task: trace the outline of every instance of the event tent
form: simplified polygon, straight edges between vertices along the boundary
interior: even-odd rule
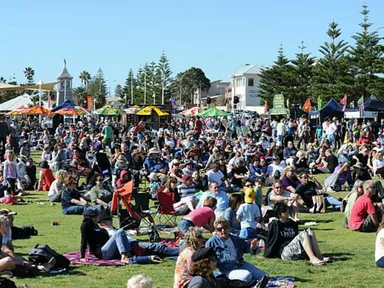
[[[9,100],[0,104],[0,111],[6,112],[11,111],[12,111],[21,107],[22,106],[26,107],[34,105],[34,104],[31,100],[32,96],[28,94],[24,94]],[[41,103],[45,106],[46,106],[45,103]]]
[[[51,109],[52,112],[55,112],[61,109],[66,108],[75,108],[73,107],[77,106],[74,102],[70,100],[66,100],[66,101],[55,107],[56,108]]]
[[[321,109],[317,111],[313,111],[309,112],[309,115],[310,119],[318,119],[322,122],[325,117],[335,117],[342,118],[344,113],[343,111],[343,107],[333,98],[331,98]]]
[[[372,95],[365,101],[364,106],[364,110],[371,111],[384,111],[384,103],[379,100],[378,99],[376,96]]]
[[[163,116],[167,116],[170,114],[162,110],[155,106],[148,106],[146,107],[145,107],[138,112],[137,115],[142,116],[147,116],[152,115],[153,111],[154,112],[160,117]]]

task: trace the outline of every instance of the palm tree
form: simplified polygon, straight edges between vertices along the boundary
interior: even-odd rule
[[[73,93],[75,102],[80,106],[84,108],[87,108],[87,96],[88,94],[85,88],[83,87],[79,87],[74,89],[73,88]]]
[[[82,71],[79,76],[80,79],[83,86],[84,87],[86,88],[91,78],[91,76],[89,72],[87,71]]]
[[[4,77],[0,76],[0,83],[6,83],[7,81]]]
[[[24,74],[27,80],[27,83],[30,85],[34,84],[33,78],[35,74],[35,71],[30,67],[26,67],[24,71]]]

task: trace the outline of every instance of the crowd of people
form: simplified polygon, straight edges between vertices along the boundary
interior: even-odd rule
[[[323,213],[325,209],[344,212],[346,228],[359,232],[378,232],[376,246],[376,264],[384,268],[384,239],[382,219],[384,191],[380,179],[384,174],[384,120],[348,120],[326,118],[317,127],[304,116],[297,119],[234,116],[230,117],[208,117],[174,118],[156,129],[142,122],[128,127],[122,126],[117,118],[107,119],[81,118],[76,125],[60,125],[53,130],[39,125],[38,119],[32,117],[20,120],[3,118],[0,122],[0,136],[2,168],[0,179],[0,201],[4,203],[18,199],[31,190],[47,191],[47,199],[54,205],[60,205],[64,215],[76,214],[85,216],[81,225],[81,245],[82,261],[86,261],[85,249],[89,247],[92,254],[101,259],[119,259],[126,263],[159,263],[163,257],[177,257],[174,287],[232,287],[231,281],[240,281],[244,287],[265,286],[269,273],[243,260],[243,253],[256,254],[264,247],[264,257],[288,260],[308,259],[312,265],[324,265],[333,261],[321,253],[315,234],[311,229],[299,232],[298,227],[302,213]],[[124,229],[114,230],[109,211],[114,190],[131,181],[136,190],[144,189],[154,201],[159,201],[165,195],[172,195],[173,209],[181,217],[177,225],[182,242],[179,248],[171,248],[159,243],[145,244],[126,236]],[[336,197],[338,191],[350,191],[345,198]],[[202,230],[213,234],[206,242],[202,235]],[[319,181],[319,174],[326,174],[325,181]],[[40,158],[35,165],[32,154]],[[10,267],[0,265],[0,271]]]

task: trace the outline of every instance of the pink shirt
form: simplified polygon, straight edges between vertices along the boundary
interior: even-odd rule
[[[202,227],[206,224],[212,219],[215,220],[215,215],[213,210],[209,207],[202,207],[197,209],[196,209],[188,214],[184,219],[191,220],[189,221],[193,222],[196,227]]]
[[[354,230],[358,230],[365,220],[368,215],[373,215],[377,212],[375,212],[375,208],[371,199],[365,194],[364,194],[358,198],[355,202],[352,207],[349,223],[349,229]]]

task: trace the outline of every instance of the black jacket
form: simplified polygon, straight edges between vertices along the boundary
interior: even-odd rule
[[[220,276],[216,278],[212,273],[209,277],[196,276],[192,278],[190,282],[189,283],[188,288],[241,288],[254,287],[257,281],[255,280],[249,281],[231,280],[224,276]]]
[[[83,220],[81,227],[81,258],[85,258],[85,252],[88,245],[89,247],[90,253],[97,257],[99,259],[103,258],[102,257],[101,247],[109,240],[109,236],[107,230],[101,228],[93,222],[91,218],[86,217]]]

